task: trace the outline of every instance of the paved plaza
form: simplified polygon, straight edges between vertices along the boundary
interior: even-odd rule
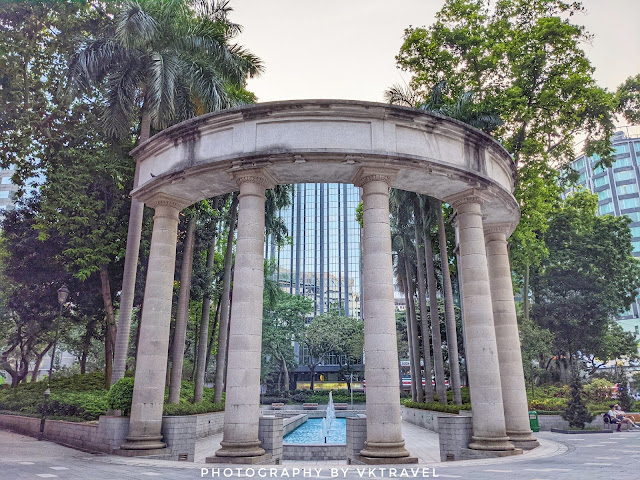
[[[405,465],[408,478],[455,478],[480,480],[497,479],[511,479],[517,476],[518,480],[558,479],[563,480],[583,479],[638,478],[637,467],[640,457],[640,432],[633,431],[607,434],[562,435],[545,432],[537,434],[541,444],[539,448],[519,456],[500,459],[472,460],[444,463],[439,462],[437,434],[404,422],[401,427],[409,450],[419,457],[419,465]],[[258,471],[260,466],[236,466],[203,464],[203,459],[219,446],[222,435],[211,436],[198,442],[195,463],[175,462],[136,458],[131,459],[107,455],[94,455],[6,431],[0,431],[0,478],[4,480],[37,480],[43,478],[66,480],[121,480],[223,478],[260,478]],[[261,478],[394,478],[390,473],[391,466],[348,466],[343,462],[328,461],[322,462],[285,461],[281,466],[265,466]],[[404,466],[398,466],[394,476],[399,478]],[[225,476],[224,468],[233,468],[233,474]],[[310,473],[303,477],[302,468],[307,468]],[[211,475],[213,468],[219,468],[219,474]],[[203,475],[203,468],[209,469],[209,473]]]

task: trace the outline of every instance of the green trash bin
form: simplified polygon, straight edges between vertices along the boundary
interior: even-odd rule
[[[529,413],[530,427],[533,432],[539,432],[539,424],[537,411],[529,411]]]

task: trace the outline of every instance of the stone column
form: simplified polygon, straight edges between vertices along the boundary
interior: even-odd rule
[[[468,448],[482,450],[513,450],[514,446],[509,441],[506,432],[493,314],[482,219],[482,209],[483,199],[474,189],[446,199],[456,210],[457,215],[462,291],[462,300],[464,308],[465,334],[467,338],[466,349],[473,416],[473,436]]]
[[[161,194],[146,203],[155,210],[142,314],[140,336],[135,373],[135,383],[130,418],[129,434],[126,443],[120,447],[124,450],[151,450],[164,448],[166,444],[162,440],[161,432],[168,350],[175,264],[177,232],[180,211],[184,205],[181,200]]]
[[[239,171],[234,176],[239,186],[239,206],[235,262],[233,282],[233,305],[231,313],[228,347],[226,394],[222,447],[205,461],[212,463],[227,461],[237,463],[255,463],[266,454],[258,439],[260,387],[264,261],[265,190],[275,184],[265,171],[258,169]]]
[[[484,230],[495,328],[506,426],[506,432],[512,442],[518,447],[528,449],[534,448],[539,445],[537,441],[532,435],[529,422],[528,409],[521,353],[519,333],[515,308],[511,273],[507,245],[507,236],[512,230],[511,225],[507,224],[486,225]]]
[[[409,457],[401,432],[401,411],[398,382],[398,360],[397,349],[389,209],[389,186],[395,172],[384,169],[365,168],[360,170],[354,179],[354,184],[363,188],[363,260],[364,334],[366,391],[367,395],[366,408],[367,439],[365,448],[360,452],[361,456],[379,462],[386,458],[385,463],[398,463]]]

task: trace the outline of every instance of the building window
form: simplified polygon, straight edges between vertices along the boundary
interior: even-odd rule
[[[605,175],[605,176],[594,178],[594,187],[597,188],[606,185],[608,185],[609,181],[609,179],[608,175]]]
[[[640,199],[636,197],[634,198],[623,199],[619,201],[620,208],[623,210],[626,209],[636,208],[640,207]]]
[[[10,191],[6,190],[2,190],[1,192],[0,190],[0,198],[9,198],[10,194]]]
[[[599,200],[603,200],[611,198],[611,190],[607,189],[608,190],[604,190],[597,193],[598,195]]]
[[[601,165],[593,168],[594,175],[601,174],[599,173],[604,173],[605,171],[604,167]],[[597,154],[594,158],[593,163],[595,163],[596,162],[595,157],[597,157]],[[599,160],[599,157],[598,158]]]
[[[638,241],[633,241],[632,243],[633,249],[633,253],[637,253],[640,252],[640,242]]]
[[[631,212],[626,214],[631,220],[631,222],[640,222],[640,212]]]
[[[2,177],[1,184],[6,185],[10,185],[12,184],[11,177],[7,177]]]
[[[584,158],[581,158],[575,162],[573,166],[575,170],[580,170],[584,168],[585,164]]]
[[[610,202],[605,204],[598,207],[598,211],[600,215],[602,215],[609,214],[613,212],[613,204],[614,203]]]
[[[626,143],[622,144],[621,144],[614,146],[615,154],[618,154],[629,153],[629,145]]]
[[[619,158],[614,162],[612,166],[615,168],[627,167],[632,165],[631,158],[629,157],[625,157],[623,158]]]
[[[633,238],[637,238],[640,237],[640,227],[630,227],[631,235]]]
[[[633,179],[635,175],[633,170],[625,170],[623,171],[618,171],[614,173],[614,177],[616,181],[623,181]]]
[[[634,183],[630,184],[622,185],[617,186],[617,189],[618,195],[624,195],[628,194],[637,193],[638,191],[637,185]]]

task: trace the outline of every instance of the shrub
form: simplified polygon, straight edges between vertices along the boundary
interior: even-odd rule
[[[456,405],[452,404],[444,404],[437,402],[422,403],[418,402],[414,402],[410,400],[403,400],[402,403],[405,407],[444,412],[449,413],[453,413],[458,414],[462,410],[471,410],[471,404]]]
[[[134,384],[134,378],[128,377],[124,377],[117,381],[110,389],[107,395],[108,406],[114,410],[120,410],[124,416],[129,414],[131,408]]]
[[[594,417],[588,410],[582,399],[582,385],[579,378],[576,376],[572,382],[571,389],[571,398],[564,413],[562,415],[563,418],[569,422],[570,427],[576,427],[574,428],[584,429],[585,423],[588,423],[592,421]]]
[[[186,415],[198,414],[224,411],[224,402],[214,403],[206,401],[196,403],[182,402],[175,404],[165,403],[164,405],[163,414],[171,416]]]

